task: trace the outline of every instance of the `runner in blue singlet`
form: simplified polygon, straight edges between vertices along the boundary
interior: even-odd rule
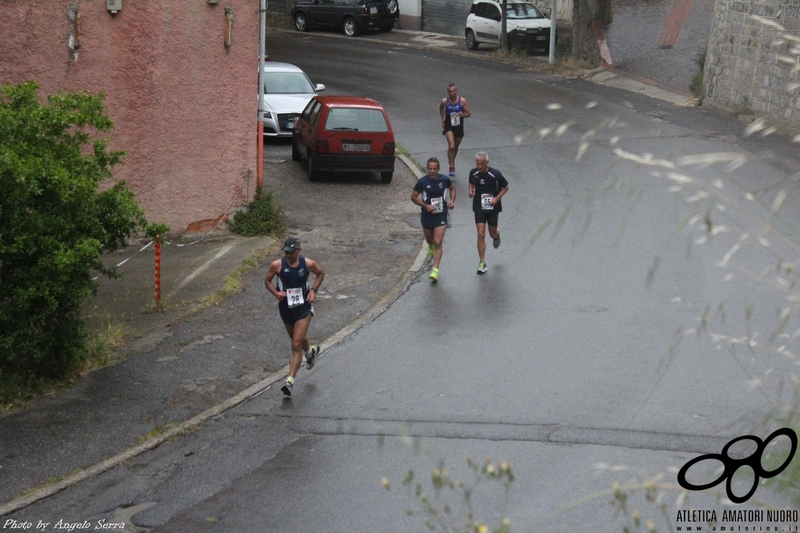
[[[461,142],[464,135],[463,119],[471,116],[467,100],[458,96],[458,90],[455,84],[450,84],[447,88],[448,97],[443,99],[440,104],[440,111],[443,133],[447,139],[448,147],[449,177],[455,176],[455,159]]]
[[[317,292],[324,278],[324,273],[317,263],[300,255],[300,240],[296,237],[290,236],[285,239],[283,247],[284,257],[271,262],[265,280],[266,289],[278,299],[280,316],[292,341],[292,351],[289,374],[281,390],[287,396],[291,396],[294,381],[305,354],[307,369],[313,368],[320,350],[318,345],[310,346],[306,337],[311,317],[315,315],[312,304],[316,301]],[[315,274],[313,286],[309,288],[308,281],[309,273]]]

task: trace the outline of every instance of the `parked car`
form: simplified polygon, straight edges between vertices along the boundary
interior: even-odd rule
[[[321,172],[378,172],[383,183],[391,183],[394,169],[395,141],[391,124],[385,110],[378,102],[371,98],[350,96],[315,96],[308,104],[294,126],[292,149],[292,159],[296,161],[307,160],[308,176],[311,181],[317,180]]]
[[[534,5],[523,0],[507,0],[506,13],[506,21],[509,47],[534,48],[542,48],[549,53],[550,41],[551,21]],[[500,45],[501,27],[501,3],[493,0],[474,0],[466,21],[465,35],[467,49],[476,50],[480,44]]]
[[[314,27],[324,27],[342,30],[348,36],[354,36],[367,29],[375,29],[383,31],[391,31],[399,17],[399,11],[398,0],[296,0],[290,12],[295,24],[296,29],[300,31],[307,31]]]
[[[263,110],[260,119],[264,124],[264,135],[274,137],[291,137],[295,121],[312,97],[326,88],[323,84],[312,85],[305,73],[297,66],[286,63],[269,61],[264,66],[264,85]]]

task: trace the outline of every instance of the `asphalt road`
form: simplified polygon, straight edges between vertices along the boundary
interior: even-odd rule
[[[773,353],[783,341],[775,332],[775,310],[788,305],[775,277],[775,257],[794,258],[797,252],[780,241],[789,230],[767,231],[779,221],[768,209],[781,190],[796,199],[797,148],[776,136],[744,138],[743,124],[616,90],[441,53],[350,40],[321,33],[283,35],[268,42],[271,58],[296,63],[331,92],[375,96],[388,109],[399,144],[418,162],[445,155],[437,111],[447,83],[456,82],[473,109],[457,164],[458,198],[437,285],[422,274],[385,313],[331,349],[313,371],[304,375],[291,400],[283,399],[277,387],[212,420],[196,431],[19,513],[16,518],[67,517],[133,521],[139,530],[184,531],[425,531],[424,513],[405,515],[415,500],[404,495],[401,481],[411,468],[428,491],[431,468],[446,465],[455,477],[470,479],[465,459],[507,461],[517,476],[503,511],[500,488],[484,483],[474,497],[476,515],[492,524],[509,515],[514,530],[620,532],[627,516],[609,503],[611,483],[650,479],[661,473],[665,517],[638,492],[628,503],[666,531],[675,523],[676,469],[700,453],[719,453],[727,441],[748,431],[788,397],[779,387],[795,368],[791,358]],[[487,251],[488,274],[476,276],[475,230],[466,196],[465,175],[480,148],[511,182],[500,224],[503,245]],[[705,153],[745,155],[738,168],[680,158]],[[688,506],[723,513],[715,494],[690,494]],[[673,352],[676,329],[691,330],[705,324],[705,335],[688,334]],[[442,498],[461,517],[461,498],[446,491]],[[743,245],[725,269],[718,264],[737,242]],[[290,145],[274,144],[268,157],[285,158]],[[779,213],[789,224],[798,217],[791,202]],[[686,191],[677,197],[667,188],[682,183]],[[737,478],[736,493],[746,492],[747,481]],[[770,249],[758,245],[757,237],[769,237]],[[749,213],[729,208],[734,203],[748,205]],[[393,490],[380,486],[385,475]],[[798,329],[791,318],[786,333]],[[764,203],[746,199],[745,190]],[[762,487],[758,500],[770,499]]]

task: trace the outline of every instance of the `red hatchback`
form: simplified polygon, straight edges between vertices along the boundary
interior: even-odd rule
[[[292,157],[294,161],[307,160],[309,180],[315,181],[321,172],[379,172],[383,183],[390,183],[393,178],[395,146],[393,131],[388,117],[383,107],[373,99],[362,97],[327,95],[312,98],[294,125],[293,134]]]

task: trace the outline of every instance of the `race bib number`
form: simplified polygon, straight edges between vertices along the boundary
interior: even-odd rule
[[[433,207],[432,213],[435,214],[442,213],[444,209],[444,197],[431,197],[431,204]]]
[[[490,203],[494,197],[490,194],[482,194],[481,197],[481,209],[484,210],[494,210],[494,206]]]
[[[287,288],[286,291],[286,296],[289,309],[290,308],[298,307],[304,304],[305,302],[302,288]]]
[[[450,118],[451,126],[455,127],[460,125],[461,123],[461,118],[457,112],[456,113],[452,113],[450,114]]]

